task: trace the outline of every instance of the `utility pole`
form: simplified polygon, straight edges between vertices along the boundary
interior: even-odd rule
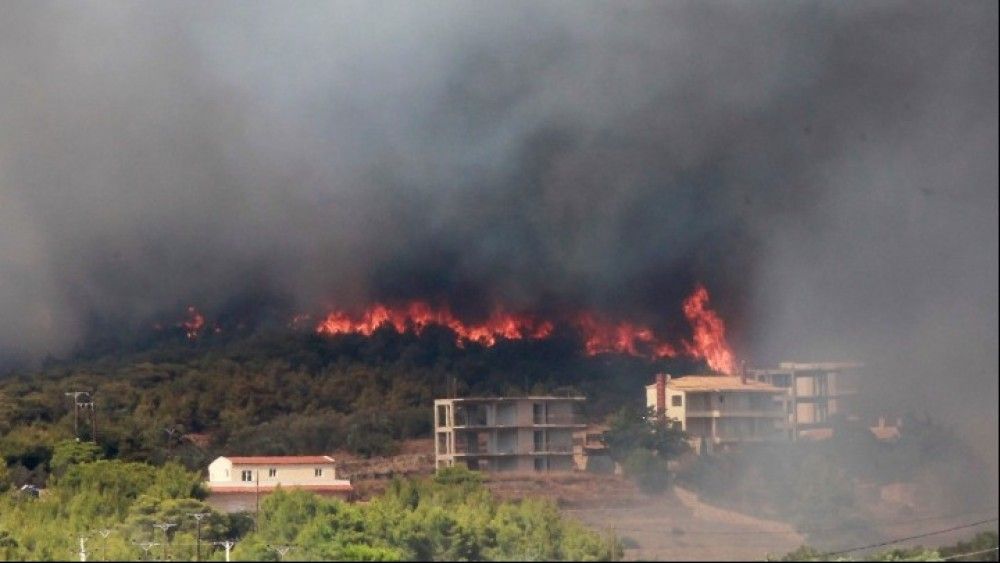
[[[254,523],[254,527],[255,531],[259,531],[259,518],[260,490],[259,475],[260,471],[258,468],[255,472],[255,506]]]
[[[65,396],[73,398],[74,406],[74,435],[77,441],[79,441],[79,408],[86,402],[81,402],[80,397],[85,396],[89,399],[90,393],[86,391],[72,391],[64,393]]]
[[[89,401],[81,405],[90,409],[90,413],[91,433],[92,441],[96,446],[97,442],[96,438],[97,434],[96,407],[94,394],[92,392],[89,396]]]
[[[220,545],[224,547],[225,551],[225,561],[230,562],[231,549],[235,544],[236,542],[229,540],[218,542],[213,542],[214,545]]]
[[[278,553],[279,561],[283,561],[283,557],[292,549],[292,546],[286,545],[269,545],[268,548]]]
[[[167,458],[169,458],[172,454],[173,447],[174,443],[174,437],[177,433],[179,429],[176,425],[172,425],[163,429],[167,436]]]
[[[102,560],[107,562],[107,541],[111,531],[110,529],[102,529],[97,531],[103,539],[103,555]]]
[[[160,544],[157,542],[149,541],[147,542],[132,542],[137,546],[141,548],[144,552],[144,560],[149,560],[149,554],[151,549]]]
[[[80,535],[79,540],[79,559],[82,563],[87,561],[87,555],[85,543],[86,541],[86,537]]]
[[[153,526],[154,528],[158,528],[162,530],[164,534],[163,552],[164,560],[169,560],[169,538],[166,532],[171,528],[177,526],[177,523],[163,522],[158,523],[154,523]]]
[[[211,515],[211,513],[195,513],[190,516],[194,517],[197,523],[197,532],[196,555],[196,561],[201,561],[201,554],[200,550],[201,540],[201,528],[202,520],[207,517]]]

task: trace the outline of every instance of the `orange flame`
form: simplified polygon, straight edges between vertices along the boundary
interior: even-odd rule
[[[479,342],[491,347],[499,337],[508,339],[543,338],[551,333],[554,325],[547,321],[537,321],[530,317],[511,314],[496,309],[484,322],[473,324],[465,323],[451,313],[448,308],[435,308],[423,301],[414,301],[402,307],[393,308],[380,304],[376,304],[369,308],[358,318],[341,311],[331,312],[316,328],[317,332],[330,335],[351,333],[370,335],[381,326],[386,325],[401,333],[411,326],[418,333],[431,324],[448,327],[461,339]]]
[[[187,319],[179,325],[185,329],[187,338],[194,339],[198,337],[205,324],[205,317],[193,306],[189,306],[187,309]],[[216,332],[220,331],[217,327]]]
[[[591,313],[584,312],[577,316],[574,325],[583,335],[585,339],[585,348],[588,355],[594,355],[602,353],[621,353],[638,356],[647,356],[656,358],[673,357],[677,355],[675,347],[668,343],[659,341],[650,328],[628,322],[622,322],[616,324],[597,320]]]
[[[732,352],[726,340],[726,330],[725,323],[717,313],[708,307],[709,293],[704,286],[698,285],[693,293],[683,302],[683,312],[693,328],[693,342],[684,342],[686,352],[692,357],[705,359],[710,367],[725,374],[734,374],[736,370],[736,363]]]
[[[693,294],[684,301],[683,310],[693,329],[693,342],[683,341],[677,344],[657,336],[650,327],[630,322],[610,322],[589,312],[580,313],[567,322],[583,335],[586,354],[618,353],[653,358],[669,358],[678,356],[680,351],[688,357],[705,360],[712,369],[729,374],[735,371],[734,357],[726,342],[724,321],[708,307],[708,290],[699,284]],[[468,323],[458,318],[446,307],[436,308],[423,301],[413,301],[402,306],[392,307],[377,303],[358,315],[351,315],[343,311],[331,311],[316,327],[316,332],[327,335],[348,334],[372,335],[380,326],[388,326],[401,333],[411,328],[418,334],[431,324],[448,327],[457,334],[459,341],[468,340],[491,346],[500,338],[511,340],[544,338],[553,332],[554,323],[529,316],[509,313],[497,308],[484,322]]]

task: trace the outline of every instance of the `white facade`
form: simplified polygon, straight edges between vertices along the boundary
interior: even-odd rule
[[[353,490],[350,480],[338,479],[334,458],[326,456],[224,456],[216,459],[208,466],[209,480],[205,484],[210,494],[208,502],[220,510],[229,512],[252,511],[256,509],[262,496],[273,492],[279,488],[304,490],[318,494],[349,498]]]
[[[230,487],[242,487],[255,488],[259,485],[270,487],[279,486],[291,486],[349,485],[350,481],[338,479],[334,458],[327,456],[268,456],[246,457],[223,457],[216,458],[209,466],[209,488]]]

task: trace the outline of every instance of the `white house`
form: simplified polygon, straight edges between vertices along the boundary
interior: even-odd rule
[[[338,496],[342,498],[348,498],[353,490],[350,480],[338,479],[335,461],[331,456],[221,456],[209,465],[209,481],[205,484],[210,494],[208,502],[220,509],[232,512],[254,509],[261,496],[273,492],[276,488],[305,490],[320,494]]]

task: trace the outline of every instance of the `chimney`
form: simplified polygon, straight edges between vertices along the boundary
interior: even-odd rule
[[[656,397],[655,412],[657,419],[661,420],[665,417],[666,401],[666,384],[669,379],[669,375],[660,373],[656,375]]]

